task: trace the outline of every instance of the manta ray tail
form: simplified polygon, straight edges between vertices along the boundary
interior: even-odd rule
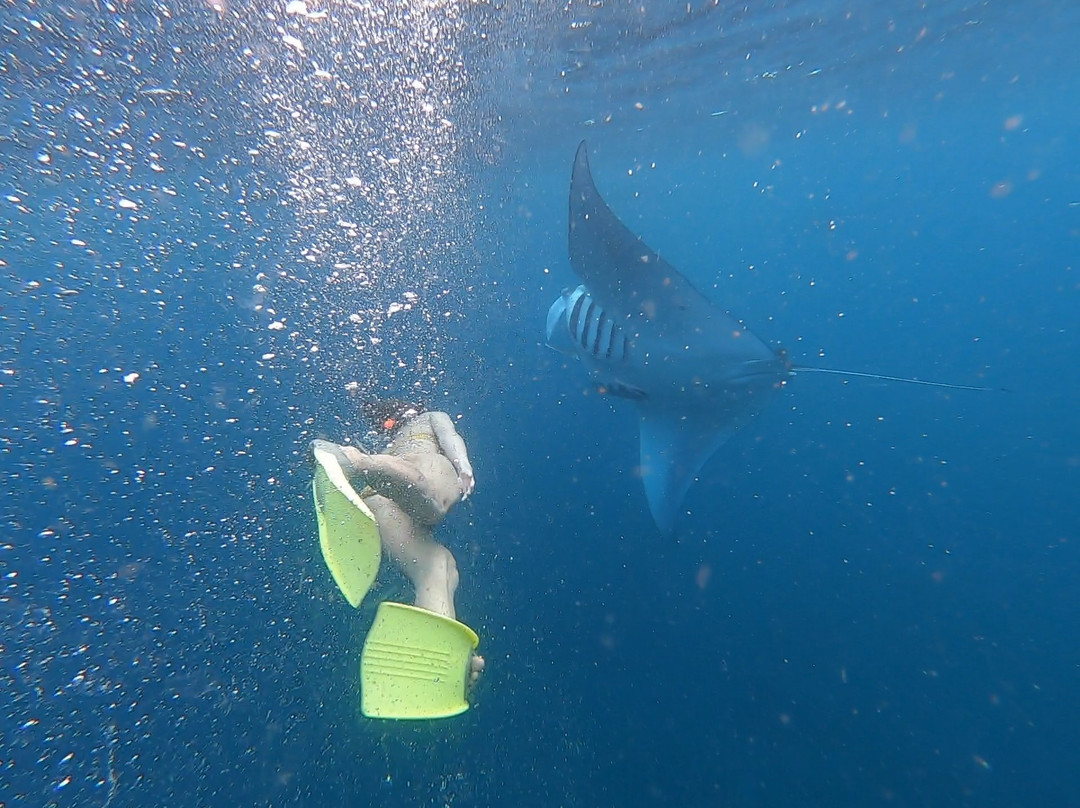
[[[792,374],[805,373],[818,373],[836,375],[847,377],[864,378],[958,390],[981,391],[997,391],[1008,392],[1003,388],[996,388],[931,381],[914,378],[828,368],[823,368],[810,366],[792,365],[791,370]]]

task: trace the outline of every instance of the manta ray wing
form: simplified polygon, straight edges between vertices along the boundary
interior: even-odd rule
[[[680,506],[696,474],[741,423],[761,408],[771,391],[777,389],[790,372],[789,364],[727,313],[715,305],[621,222],[601,198],[590,173],[585,142],[581,142],[575,159],[570,192],[569,253],[574,271],[584,284],[556,299],[547,316],[547,342],[553,348],[577,355],[596,377],[602,388],[634,401],[640,416],[642,478],[653,518],[663,533],[671,533]]]
[[[607,206],[595,186],[588,163],[586,142],[582,141],[576,153],[571,181],[568,242],[571,264],[576,274],[603,303],[612,315],[630,320],[629,327],[635,328],[638,320],[644,320],[663,332],[675,336],[695,322],[717,316],[726,317],[680,273],[626,227]]]
[[[710,416],[673,418],[666,407],[656,407],[646,400],[639,404],[640,454],[640,471],[649,507],[658,528],[665,536],[671,535],[680,509],[690,487],[700,470],[708,460],[735,432],[735,418],[725,418],[723,413]]]

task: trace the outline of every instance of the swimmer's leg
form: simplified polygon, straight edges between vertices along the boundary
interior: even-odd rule
[[[368,498],[379,520],[384,549],[408,577],[414,586],[416,606],[453,619],[457,616],[453,599],[460,580],[454,556],[447,548],[433,540],[427,528],[415,527],[411,520],[396,504],[381,496]]]
[[[456,620],[455,595],[459,582],[459,575],[455,559],[450,550],[433,540],[429,528],[417,526],[399,506],[388,498],[376,494],[366,500],[375,514],[379,525],[384,549],[410,580],[414,588],[416,606]],[[484,658],[474,653],[471,657],[467,682],[470,688],[476,683],[484,669]]]
[[[451,506],[458,500],[460,493],[453,467],[445,457],[435,454],[418,458],[421,462],[412,462],[389,455],[368,455],[351,446],[343,446],[324,441],[315,441],[319,448],[334,453],[346,475],[357,489],[367,486],[398,504],[411,518],[425,525],[434,526],[442,520]]]

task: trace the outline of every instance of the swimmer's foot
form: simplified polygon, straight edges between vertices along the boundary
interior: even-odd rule
[[[312,444],[312,451],[328,452],[335,457],[343,472],[357,491],[369,486],[373,492],[391,500],[416,522],[431,527],[442,521],[450,507],[457,501],[458,493],[455,487],[448,492],[434,485],[414,463],[386,454],[368,454],[353,446],[336,444],[316,439]]]
[[[467,691],[471,691],[475,686],[485,668],[485,663],[484,658],[474,653],[470,659],[469,672],[466,689]]]
[[[311,442],[311,449],[313,456],[317,452],[324,452],[333,456],[338,463],[343,473],[350,478],[356,477],[364,468],[367,455],[356,447],[336,444],[325,440],[316,439]]]

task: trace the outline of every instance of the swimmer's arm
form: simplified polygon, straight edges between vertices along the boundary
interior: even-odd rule
[[[447,413],[437,411],[428,413],[432,429],[443,453],[451,462],[458,473],[463,499],[473,492],[474,485],[473,470],[467,454],[466,446]]]

